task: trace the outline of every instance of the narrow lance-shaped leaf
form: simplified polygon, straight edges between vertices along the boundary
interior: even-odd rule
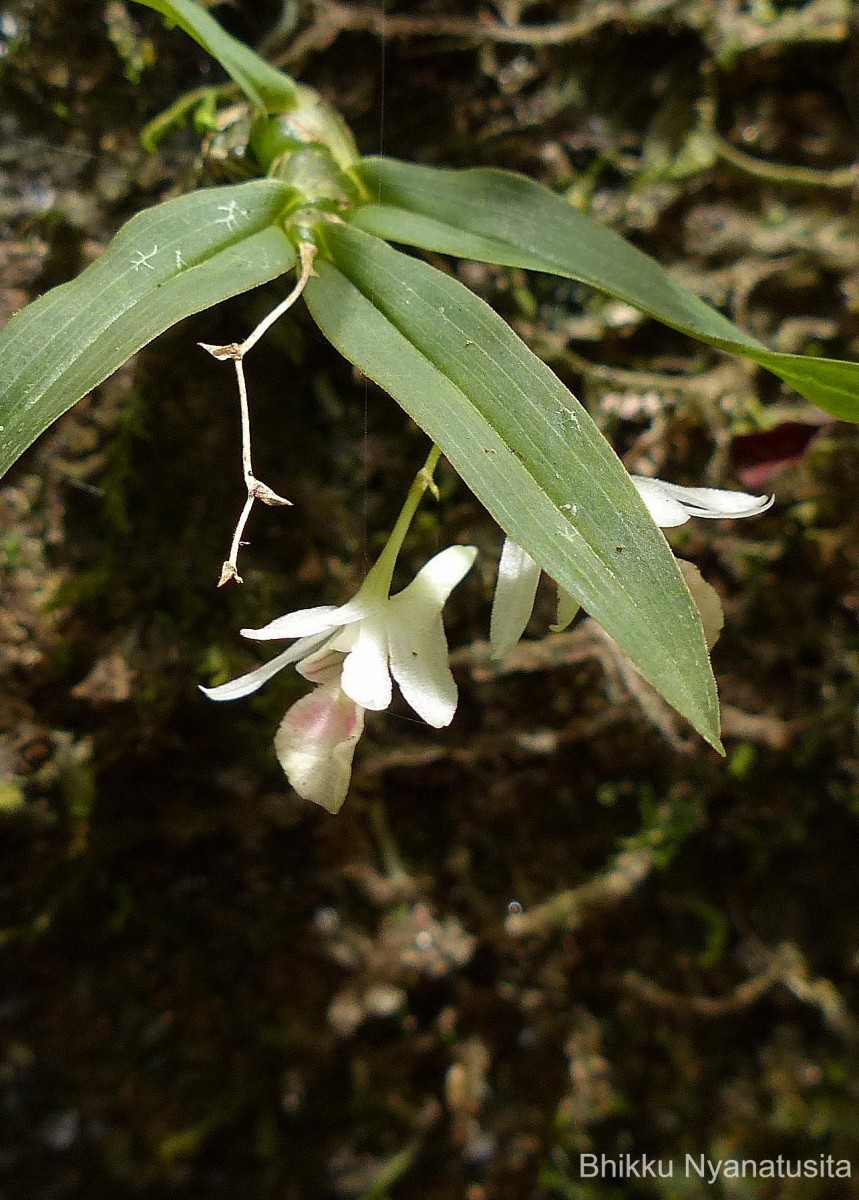
[[[279,112],[294,108],[305,93],[310,94],[310,90],[303,88],[288,76],[266,62],[250,48],[227,33],[209,13],[193,0],[134,0],[160,13],[181,28],[216,60],[255,106],[262,111]]]
[[[349,216],[353,224],[377,236],[425,249],[510,266],[533,269],[575,279],[629,303],[658,320],[712,346],[750,359],[780,377],[806,398],[841,419],[859,421],[859,363],[772,352],[683,287],[655,261],[538,183],[513,173],[494,169],[442,170],[380,158],[365,159],[354,169],[370,201]]]
[[[276,220],[293,191],[276,180],[259,180],[240,185],[204,190],[163,203],[136,216],[121,229],[102,255],[74,281],[57,287],[15,315],[0,334],[0,476],[53,421],[154,337],[189,315],[272,279],[292,268],[297,254]]]
[[[298,83],[269,64],[251,49],[224,31],[215,19],[194,0],[135,0],[161,13],[180,27],[218,61],[257,109],[263,128],[268,124],[263,117],[269,113],[279,131],[274,136],[274,143],[281,143],[281,148],[272,156],[272,138],[266,137],[258,121],[250,134],[250,147],[266,171],[273,158],[282,153],[283,139],[288,138],[300,143],[325,145],[341,168],[353,165],[359,156],[351,133],[343,118],[326,104],[315,90]],[[260,148],[266,150],[260,159]]]
[[[650,518],[627,473],[582,406],[493,310],[457,281],[347,225],[329,225],[324,230],[323,252],[304,294],[311,312],[324,334],[352,362],[394,396],[440,448],[501,526],[606,628],[656,688],[711,743],[718,747],[719,720],[716,692],[700,622],[667,543]]]

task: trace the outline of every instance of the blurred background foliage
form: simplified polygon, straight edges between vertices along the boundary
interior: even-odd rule
[[[404,706],[372,718],[357,755],[353,795],[335,820],[288,791],[270,746],[278,719],[302,686],[284,674],[250,702],[216,708],[195,687],[258,661],[236,631],[303,604],[341,601],[358,585],[426,448],[394,403],[356,377],[297,311],[279,324],[249,361],[258,472],[296,507],[254,513],[241,588],[213,588],[242,497],[235,395],[196,341],[233,341],[278,300],[277,286],[230,303],[167,334],[57,424],[0,485],[0,955],[0,1175],[3,1197],[165,1197],[561,1200],[700,1195],[683,1177],[646,1184],[581,1181],[579,1153],[855,1159],[859,1150],[857,838],[857,436],[763,377],[574,284],[489,267],[441,263],[490,300],[585,401],[630,468],[681,481],[775,492],[776,508],[756,522],[688,525],[673,539],[722,593],[729,620],[714,657],[724,708],[726,762],[681,728],[591,623],[519,648],[501,668],[489,662],[484,641],[499,533],[449,472],[409,541],[407,568],[455,539],[480,545],[481,563],[451,601],[448,624],[462,700],[453,727],[438,734],[409,719]],[[353,3],[236,3],[213,6],[226,26],[323,91],[351,122],[363,149],[445,165],[504,165],[536,176],[659,258],[701,295],[780,350],[859,353],[859,230],[856,218],[859,45],[848,0],[646,0]],[[134,210],[229,170],[229,135],[172,135],[153,157],[139,148],[139,129],[183,91],[221,78],[201,52],[150,14],[118,0],[8,0],[0,6],[0,207],[3,317],[90,261]],[[849,1182],[748,1180],[707,1194],[821,1200],[852,1195]],[[541,634],[552,611],[547,592],[531,628]]]

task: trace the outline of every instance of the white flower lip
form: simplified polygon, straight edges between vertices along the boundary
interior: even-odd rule
[[[354,751],[363,730],[364,709],[347,697],[336,683],[318,684],[312,692],[298,700],[286,713],[275,737],[275,748],[278,759],[287,777],[300,796],[318,804],[333,814],[337,813],[344,803],[350,783]]]

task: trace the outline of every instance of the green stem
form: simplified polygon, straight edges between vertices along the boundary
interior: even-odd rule
[[[368,814],[372,831],[375,837],[382,867],[388,880],[409,878],[404,867],[394,838],[389,827],[383,803],[378,797],[371,801]]]
[[[422,468],[416,474],[400,513],[386,545],[380,556],[368,574],[365,584],[372,579],[372,586],[388,594],[390,588],[396,561],[416,511],[426,490],[435,488],[433,474],[442,453],[438,446],[433,445]]]
[[[859,165],[855,164],[846,167],[830,169],[786,165],[764,161],[746,153],[717,135],[716,148],[721,157],[739,170],[772,183],[800,187],[826,188],[836,190],[854,190],[859,182]]]
[[[186,92],[145,126],[140,135],[141,145],[150,153],[155,152],[159,144],[170,131],[189,120],[194,110],[211,99],[212,103],[216,105],[219,100],[226,99],[241,94],[236,84],[229,83],[213,87],[208,85]]]

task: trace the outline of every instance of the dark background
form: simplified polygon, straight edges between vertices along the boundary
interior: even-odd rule
[[[580,1180],[579,1153],[854,1159],[859,1149],[857,1002],[857,439],[853,427],[835,424],[760,371],[699,346],[569,282],[439,260],[494,304],[587,404],[629,467],[679,481],[775,492],[776,506],[757,521],[689,524],[671,538],[723,594],[728,624],[714,655],[729,755],[721,761],[672,716],[589,622],[491,668],[484,645],[499,534],[462,484],[442,470],[443,504],[426,506],[405,552],[409,569],[454,539],[477,543],[482,557],[446,611],[461,699],[454,725],[438,734],[415,722],[402,702],[368,721],[345,810],[334,819],[291,795],[270,748],[277,722],[304,686],[287,672],[245,703],[211,706],[195,688],[259,661],[236,631],[295,607],[347,599],[381,544],[427,445],[391,400],[356,378],[298,309],[248,359],[258,474],[296,506],[254,512],[240,587],[214,589],[243,497],[233,380],[194,344],[239,338],[284,294],[279,284],[188,321],[162,338],[57,423],[0,484],[0,956],[0,1196],[49,1200],[150,1197],[580,1200],[639,1196],[848,1197],[849,1183],[748,1180],[731,1191],[677,1178],[648,1185]],[[699,293],[778,349],[858,356],[859,239],[854,210],[859,112],[856,41],[848,2],[523,4],[389,3],[383,55],[380,6],[216,4],[224,24],[320,89],[351,123],[362,149],[447,165],[502,164],[541,179],[653,254]],[[173,134],[154,157],[140,150],[139,129],[185,90],[222,78],[191,42],[136,5],[17,0],[0,10],[0,206],[3,315],[84,267],[135,210],[226,173],[222,138],[202,156],[193,130]],[[547,589],[530,631],[542,636],[553,608]]]

